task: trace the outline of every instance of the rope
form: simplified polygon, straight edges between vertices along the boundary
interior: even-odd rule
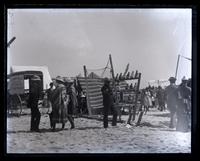
[[[97,69],[86,69],[89,71],[98,71],[106,69],[104,68],[101,68]]]
[[[105,70],[102,72],[101,76],[102,78],[104,74],[106,69],[108,68],[109,60],[109,58],[106,65],[107,66],[103,69]]]

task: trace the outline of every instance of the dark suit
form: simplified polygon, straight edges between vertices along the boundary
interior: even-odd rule
[[[30,89],[29,98],[28,105],[31,109],[31,126],[30,130],[33,131],[38,131],[39,129],[39,125],[41,116],[40,112],[38,108],[38,104],[39,98],[41,94],[40,85],[39,86],[39,81],[31,81],[30,85]]]
[[[177,125],[176,129],[179,131],[187,132],[188,131],[190,127],[190,123],[191,119],[190,117],[191,111],[191,88],[188,87],[183,85],[180,85],[178,88],[178,96],[179,96],[177,112]]]
[[[103,96],[103,106],[104,104],[103,112],[104,116],[103,118],[104,128],[107,128],[108,126],[108,113],[110,109],[113,113],[112,125],[115,126],[116,126],[117,120],[117,112],[114,106],[114,102],[111,88],[110,88],[109,84],[104,84],[104,85],[101,89]]]

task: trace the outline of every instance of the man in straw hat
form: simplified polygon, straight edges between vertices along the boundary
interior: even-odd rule
[[[188,132],[189,128],[190,130],[191,116],[190,118],[191,110],[191,88],[187,86],[187,80],[184,75],[184,77],[182,79],[182,83],[179,85],[178,90],[178,100],[177,117],[177,125],[176,129],[177,131]]]
[[[39,76],[35,75],[30,79],[30,87],[29,91],[30,89],[29,96],[28,105],[31,109],[31,125],[30,130],[36,132],[40,132],[39,127],[40,120],[41,116],[40,112],[38,108],[38,102],[41,94],[41,90],[40,86],[41,80]]]
[[[166,98],[167,108],[169,109],[170,113],[170,123],[169,127],[171,128],[175,128],[175,116],[177,108],[177,86],[175,85],[176,79],[177,78],[171,77],[169,78],[170,84],[170,85],[166,87],[165,92]]]

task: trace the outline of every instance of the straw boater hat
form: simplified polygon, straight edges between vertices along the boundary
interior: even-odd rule
[[[31,79],[31,80],[36,81],[40,81],[41,80],[39,76],[35,75],[34,74],[32,78]]]

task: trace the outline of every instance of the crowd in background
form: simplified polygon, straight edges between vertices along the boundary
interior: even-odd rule
[[[139,100],[141,105],[141,109],[144,109],[145,115],[151,108],[155,108],[161,111],[165,111],[168,109],[170,112],[170,123],[169,128],[175,128],[181,131],[189,131],[191,124],[191,79],[186,80],[185,77],[182,79],[182,83],[179,85],[174,84],[176,80],[173,76],[169,78],[170,85],[164,88],[160,86],[157,87],[153,86],[149,86],[139,91]],[[62,123],[62,129],[65,129],[65,124],[68,119],[71,125],[71,129],[75,128],[73,114],[88,114],[87,105],[87,93],[83,91],[79,81],[66,78],[58,77],[50,84],[50,88],[46,92],[47,100],[49,109],[50,125],[52,131],[55,131],[56,125],[58,123]],[[36,108],[39,98],[37,87],[37,83],[33,83],[39,81],[39,78],[35,76],[32,80],[30,91],[29,101],[28,105],[31,109],[31,131],[39,131],[39,124],[41,115],[37,107]],[[118,114],[114,106],[113,102],[115,102],[115,95],[114,91],[110,86],[109,80],[106,79],[102,88],[103,102],[104,108],[103,112],[104,118],[104,127],[107,128],[108,126],[108,108],[114,109],[113,118],[113,125],[116,125],[116,119]],[[132,83],[131,85],[126,87],[125,90],[131,89],[132,91],[136,91],[137,87],[137,83],[133,87]],[[177,118],[177,122],[175,121],[175,117]]]

